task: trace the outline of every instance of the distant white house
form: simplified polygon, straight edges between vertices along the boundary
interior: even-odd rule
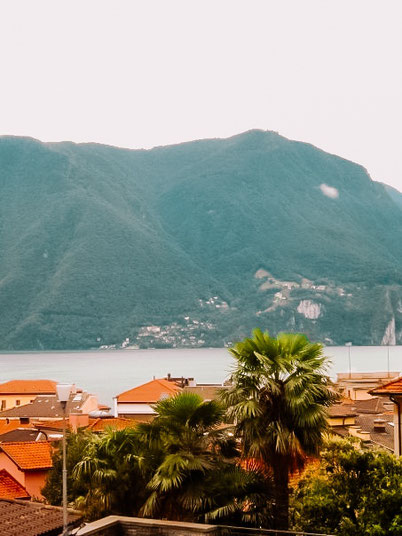
[[[158,401],[175,395],[183,390],[174,382],[163,379],[155,379],[149,382],[124,392],[114,397],[114,413],[115,417],[124,417],[131,418],[142,421],[147,421],[152,419],[155,414],[155,410],[151,407]]]

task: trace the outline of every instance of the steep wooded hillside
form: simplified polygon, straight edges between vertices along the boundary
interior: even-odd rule
[[[291,141],[272,132],[252,131],[227,139],[206,140],[147,150],[135,151],[94,144],[44,143],[28,138],[0,137],[0,350],[86,348],[118,344],[127,338],[138,346],[221,346],[245,335],[255,326],[272,331],[305,331],[311,338],[330,343],[374,344],[402,342],[402,196],[384,185],[372,181],[363,167],[303,143]]]

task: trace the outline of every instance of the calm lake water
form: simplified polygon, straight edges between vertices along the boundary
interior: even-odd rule
[[[12,379],[23,379],[40,378],[53,379],[60,382],[71,382],[88,391],[97,394],[101,402],[111,404],[113,396],[156,377],[164,377],[169,372],[174,376],[194,377],[198,383],[214,383],[223,382],[230,372],[233,361],[227,349],[212,349],[115,350],[111,351],[47,352],[0,354],[0,383]],[[353,346],[350,351],[352,367],[352,371],[388,371],[388,347],[376,346],[363,347]],[[348,371],[348,347],[326,347],[326,355],[332,359],[331,376],[335,377],[336,372]],[[391,371],[402,371],[402,346],[391,346],[389,350],[389,366]]]

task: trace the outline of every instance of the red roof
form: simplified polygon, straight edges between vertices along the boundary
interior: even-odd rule
[[[30,498],[30,496],[24,487],[16,480],[3,468],[0,472],[0,499],[13,499]]]
[[[56,388],[57,382],[50,380],[11,380],[0,385],[0,395],[5,394],[51,394],[56,393]]]
[[[32,470],[40,470],[52,468],[51,450],[50,443],[46,441],[28,441],[26,442],[15,442],[1,443],[0,448],[22,471]]]
[[[2,435],[8,432],[13,431],[17,429],[26,428],[31,429],[35,427],[31,424],[27,423],[28,424],[21,424],[19,420],[12,420],[7,423],[6,419],[1,419],[0,422],[0,435]]]
[[[117,417],[119,418],[98,418],[88,426],[88,429],[94,432],[100,432],[105,430],[110,427],[116,430],[121,430],[127,428],[132,428],[136,426],[138,422],[132,419]]]
[[[402,395],[402,377],[398,377],[400,378],[395,379],[376,388],[370,391],[370,394],[375,395],[387,395],[398,394]]]
[[[164,379],[156,379],[149,382],[122,393],[117,396],[117,401],[120,402],[147,403],[155,403],[167,396],[169,397],[181,392],[182,389],[175,384]]]

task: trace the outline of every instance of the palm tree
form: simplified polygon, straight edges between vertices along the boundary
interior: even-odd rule
[[[113,514],[136,515],[147,496],[145,491],[146,483],[145,458],[143,454],[143,446],[136,433],[132,428],[117,430],[111,428],[100,434],[86,433],[84,447],[81,451],[80,459],[75,465],[73,472],[74,481],[79,489],[84,490],[81,495],[75,498],[75,505],[84,511],[87,519],[96,519],[103,515]]]
[[[274,481],[275,511],[275,528],[284,530],[288,529],[289,491],[289,475],[291,471],[304,465],[307,455],[314,455],[318,453],[327,424],[326,409],[337,399],[331,388],[331,383],[326,373],[328,364],[321,344],[309,342],[305,336],[300,334],[279,334],[275,339],[257,329],[253,333],[253,337],[238,343],[230,350],[237,363],[231,376],[232,386],[221,395],[227,408],[228,416],[235,424],[236,437],[241,440],[242,457],[261,465],[265,465],[271,469]]]
[[[160,457],[148,485],[151,492],[142,509],[142,514],[146,516],[159,516],[174,520],[198,520],[204,512],[212,508],[210,489],[211,483],[225,467],[225,457],[236,454],[225,431],[220,427],[224,414],[223,408],[217,401],[203,401],[200,396],[189,392],[183,392],[173,397],[159,401],[155,406],[157,415],[153,422],[138,424],[137,431],[149,448],[150,452],[154,452],[154,461]]]

